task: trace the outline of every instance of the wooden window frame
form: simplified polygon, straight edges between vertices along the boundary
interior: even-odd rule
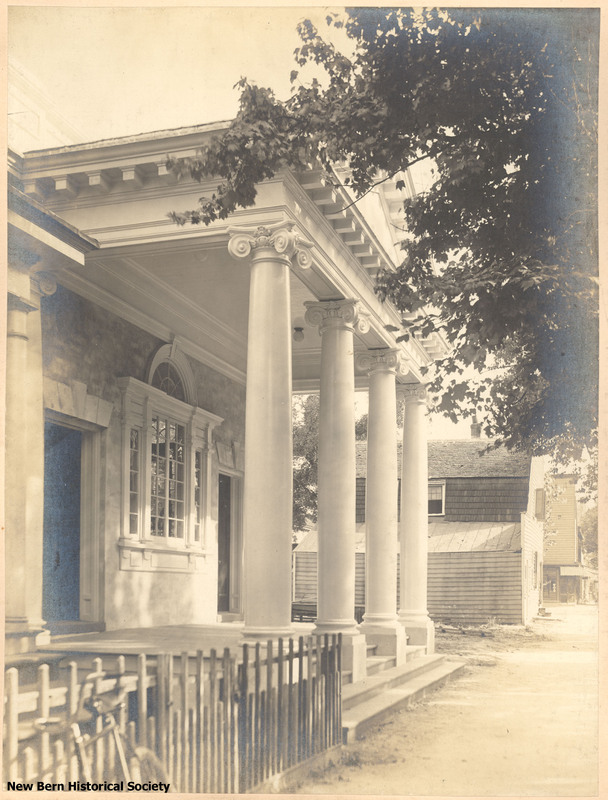
[[[445,501],[446,485],[445,481],[439,481],[435,480],[433,481],[429,481],[428,485],[429,495],[431,488],[441,488],[441,512],[431,512],[427,507],[428,515],[429,516],[437,517],[441,516],[445,516]],[[429,496],[427,506],[431,501]]]

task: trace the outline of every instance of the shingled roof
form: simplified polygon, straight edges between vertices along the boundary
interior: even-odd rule
[[[512,452],[503,447],[484,452],[491,442],[486,439],[430,440],[428,444],[428,478],[457,478],[528,477],[530,472],[530,454]],[[357,442],[357,477],[366,477],[367,442]],[[401,471],[402,441],[397,443],[398,453],[398,464],[399,476]]]

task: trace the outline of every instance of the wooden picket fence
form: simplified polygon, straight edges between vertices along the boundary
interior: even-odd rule
[[[66,731],[57,736],[45,731],[33,731],[33,720],[53,716],[70,718],[77,712],[84,677],[91,672],[106,674],[94,679],[93,693],[97,696],[116,691],[118,681],[128,699],[117,713],[118,728],[134,747],[142,745],[154,750],[165,767],[172,791],[200,793],[245,793],[285,770],[341,743],[341,637],[326,636],[242,646],[238,656],[230,651],[174,655],[138,655],[136,670],[127,671],[125,659],[79,657],[60,669],[57,677],[50,679],[49,664],[40,664],[35,685],[20,685],[18,669],[12,667],[5,672],[4,781],[27,782],[65,783],[82,779],[73,737]],[[93,745],[93,780],[112,780],[115,755],[112,741],[103,737]]]

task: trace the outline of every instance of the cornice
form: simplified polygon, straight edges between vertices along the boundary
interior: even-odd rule
[[[219,121],[195,126],[172,129],[167,129],[139,134],[59,147],[28,151],[24,155],[26,170],[38,170],[43,168],[49,159],[62,164],[70,163],[76,165],[106,161],[114,161],[129,158],[139,159],[144,156],[160,155],[165,158],[172,150],[174,155],[193,155],[202,146],[201,136],[215,134],[228,127],[231,121]]]
[[[82,253],[88,253],[98,248],[99,244],[95,239],[83,233],[41,205],[35,200],[27,196],[9,181],[8,190],[8,209],[60,240]]]

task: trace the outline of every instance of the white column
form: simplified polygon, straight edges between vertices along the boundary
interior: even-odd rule
[[[290,635],[291,629],[292,452],[292,409],[291,326],[289,273],[293,258],[302,268],[310,265],[309,244],[301,240],[293,231],[293,223],[282,223],[269,227],[259,227],[255,230],[231,228],[228,249],[235,258],[251,258],[246,398],[245,464],[243,510],[245,638],[262,639]]]
[[[397,440],[395,375],[400,364],[398,352],[394,350],[377,350],[361,355],[357,360],[359,368],[369,371],[369,400],[367,446],[366,495],[366,611],[360,631],[365,634],[368,644],[376,644],[376,654],[395,656],[397,665],[406,659],[406,633],[397,616],[397,548],[398,540],[397,507],[398,476],[397,471]]]
[[[428,454],[426,408],[426,389],[421,384],[401,388],[405,402],[403,436],[403,453],[401,487],[400,549],[400,576],[401,598],[399,618],[406,631],[409,645],[424,645],[428,654],[434,652],[434,626],[428,615],[427,604],[428,520]]]
[[[307,302],[306,321],[312,325],[318,325],[322,340],[320,393],[318,480],[318,587],[316,632],[320,634],[341,632],[343,636],[343,662],[345,669],[352,671],[354,682],[364,676],[366,655],[365,639],[359,632],[354,616],[355,584],[355,562],[356,466],[354,400],[354,329],[366,325],[359,317],[354,300]]]
[[[6,647],[8,653],[26,652],[50,640],[42,615],[44,472],[44,424],[40,297],[54,293],[56,286],[54,278],[46,273],[39,273],[32,280],[28,272],[11,271],[7,321],[5,490],[6,506]]]

